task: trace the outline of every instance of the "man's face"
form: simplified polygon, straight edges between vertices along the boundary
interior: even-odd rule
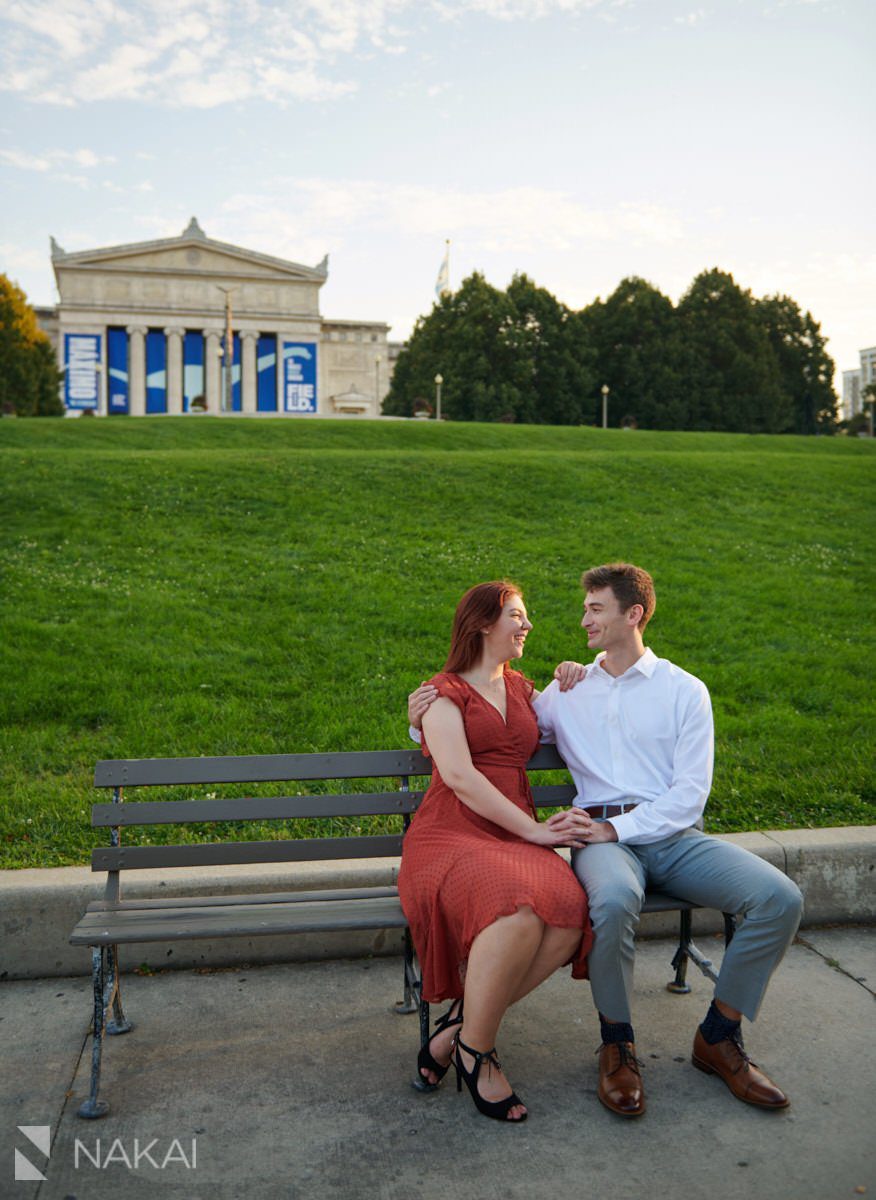
[[[635,615],[631,609],[625,613],[621,611],[619,602],[611,589],[607,587],[589,591],[585,594],[584,613],[581,624],[587,635],[588,641],[588,648],[596,650],[609,650],[629,641],[634,634],[636,627]]]

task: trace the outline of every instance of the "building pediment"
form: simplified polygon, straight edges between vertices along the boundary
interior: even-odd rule
[[[53,268],[57,272],[72,268],[83,271],[122,272],[129,274],[152,274],[214,275],[225,277],[257,278],[323,284],[329,271],[327,255],[315,268],[208,238],[193,217],[188,227],[177,237],[67,253],[51,238]]]

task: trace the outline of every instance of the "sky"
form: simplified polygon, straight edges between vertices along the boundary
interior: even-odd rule
[[[70,251],[179,235],[194,214],[209,237],[312,266],[331,256],[320,308],[326,318],[388,321],[392,340],[403,340],[434,301],[436,277],[449,239],[451,287],[477,269],[499,288],[521,271],[575,310],[611,293],[625,276],[642,276],[677,302],[700,271],[720,267],[756,295],[788,294],[820,322],[839,372],[858,366],[858,349],[876,345],[875,0],[293,0],[6,0],[0,12],[0,267],[39,305],[56,301],[48,236]]]

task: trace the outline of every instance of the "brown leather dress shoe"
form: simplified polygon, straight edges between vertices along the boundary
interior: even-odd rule
[[[698,1027],[694,1042],[691,1062],[695,1067],[708,1074],[717,1074],[737,1098],[749,1104],[769,1109],[783,1109],[789,1106],[789,1099],[748,1056],[744,1049],[741,1039],[727,1038],[715,1044],[708,1044]]]
[[[603,1044],[599,1052],[599,1077],[598,1096],[603,1105],[616,1114],[626,1117],[641,1116],[645,1110],[644,1090],[634,1043],[628,1042]]]

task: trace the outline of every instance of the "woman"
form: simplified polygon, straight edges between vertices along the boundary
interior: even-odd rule
[[[591,941],[586,898],[572,871],[553,847],[579,844],[582,816],[573,808],[548,824],[537,821],[525,767],[538,745],[538,728],[532,708],[533,685],[508,662],[521,657],[530,624],[519,588],[503,580],[476,585],[465,594],[456,609],[449,655],[443,672],[430,681],[439,694],[423,717],[424,751],[434,762],[433,780],[405,837],[398,886],[421,966],[423,998],[431,1002],[452,998],[451,1008],[438,1020],[435,1034],[419,1053],[418,1071],[426,1086],[438,1084],[453,1060],[459,1091],[464,1080],[480,1113],[496,1119],[523,1121],[528,1112],[505,1078],[496,1055],[495,1038],[505,1010],[566,963],[572,962],[574,978],[586,978],[586,957]]]

